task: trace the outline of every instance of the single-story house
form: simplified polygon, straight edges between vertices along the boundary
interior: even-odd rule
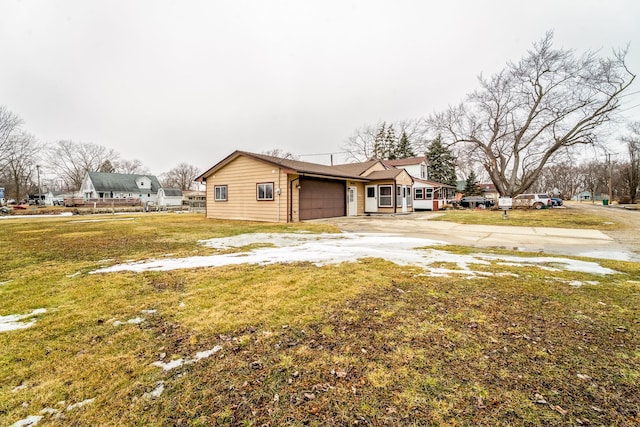
[[[182,206],[183,198],[183,193],[181,189],[177,188],[162,188],[162,187],[158,189],[157,198],[157,202],[158,206],[162,207],[177,206]]]
[[[330,166],[241,151],[235,151],[202,174],[195,181],[206,182],[206,217],[277,222],[294,222],[311,219],[384,213],[404,213],[413,211],[412,192],[413,178],[405,169],[389,168],[379,160],[372,160],[367,162]]]
[[[571,199],[571,200],[578,201],[601,201],[610,197],[606,194],[598,193],[593,193],[589,191],[582,191],[582,192],[575,194]]]
[[[64,205],[64,199],[73,198],[75,193],[71,192],[54,191],[50,191],[45,194],[45,205],[49,206],[58,205]]]
[[[495,184],[491,183],[483,183],[478,185],[482,189],[484,197],[491,199],[492,199],[497,203],[498,199],[500,195],[495,186]]]
[[[124,174],[116,173],[88,172],[83,180],[80,193],[85,200],[106,199],[133,199],[142,203],[157,203],[157,199],[158,191],[161,187],[157,177],[150,175]]]

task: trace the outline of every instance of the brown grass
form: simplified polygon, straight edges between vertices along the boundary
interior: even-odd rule
[[[206,220],[197,215],[138,215],[127,221],[98,217],[105,222],[77,222],[76,218],[1,222],[0,226],[8,244],[0,247],[0,315],[23,313],[42,307],[49,309],[30,329],[0,333],[0,425],[8,425],[48,407],[60,411],[43,417],[42,425],[446,425],[637,425],[640,421],[640,337],[637,332],[640,302],[640,273],[636,263],[614,262],[620,274],[605,277],[582,273],[550,272],[530,267],[484,266],[487,271],[510,273],[484,278],[427,278],[419,270],[372,259],[321,268],[308,264],[227,267],[143,273],[87,274],[90,270],[125,260],[213,253],[196,242],[201,239],[260,231],[336,231],[317,224],[276,225]],[[223,348],[213,356],[166,372],[151,363],[186,358],[219,345]],[[94,398],[93,402],[74,410],[64,410],[68,405]],[[161,382],[165,391],[158,397],[148,396]],[[139,324],[125,322],[138,316],[145,319]],[[570,286],[572,279],[584,282],[582,287]]]

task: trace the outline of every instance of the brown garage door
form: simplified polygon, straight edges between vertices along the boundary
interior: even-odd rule
[[[336,181],[317,180],[317,179],[302,178],[300,181],[300,219],[303,220],[344,216],[346,215],[346,191],[344,182]]]

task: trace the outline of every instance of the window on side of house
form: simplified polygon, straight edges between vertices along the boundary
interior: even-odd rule
[[[426,188],[425,191],[426,191],[425,195],[425,199],[428,200],[432,200],[433,198],[433,189],[431,188]]]
[[[407,206],[411,207],[412,205],[412,194],[411,187],[406,187],[407,201]]]
[[[424,199],[424,189],[422,188],[415,188],[414,191],[414,199],[416,200],[420,200]]]
[[[217,201],[227,201],[228,199],[227,191],[228,191],[227,185],[217,185],[215,186],[214,187],[214,200]]]
[[[402,200],[403,196],[402,193],[402,186],[398,185],[396,187],[396,205],[397,207],[401,207],[402,205]]]
[[[393,187],[390,185],[379,185],[379,207],[393,207]]]
[[[269,183],[257,183],[257,201],[270,201],[274,199],[273,182]]]

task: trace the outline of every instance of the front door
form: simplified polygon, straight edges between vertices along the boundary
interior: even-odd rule
[[[365,204],[365,212],[377,212],[378,203],[377,196],[377,187],[374,185],[367,185],[365,191],[366,191]]]
[[[350,187],[352,186],[348,187],[348,215],[351,216],[357,216],[357,188],[355,187]]]

